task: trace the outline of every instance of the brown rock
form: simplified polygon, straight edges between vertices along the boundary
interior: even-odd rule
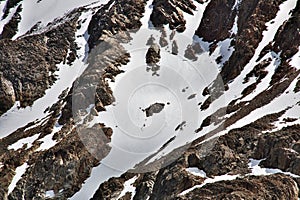
[[[9,109],[9,108],[13,106],[16,100],[15,94],[14,90],[13,85],[10,81],[4,78],[2,74],[0,74],[0,97],[1,101],[0,108],[0,114],[5,111]]]
[[[222,181],[214,183],[208,184],[200,188],[195,189],[183,196],[180,196],[176,199],[180,200],[201,199],[205,200],[218,199],[243,199],[247,200],[260,199],[273,199],[284,200],[288,199],[293,200],[298,200],[298,189],[295,182],[291,177],[281,174],[274,174],[276,175],[264,176],[248,176],[243,178],[239,178],[235,180],[227,181]]]
[[[159,62],[161,57],[160,54],[160,47],[156,44],[154,44],[150,46],[146,54],[146,63],[149,65],[153,65]]]
[[[188,45],[186,50],[185,51],[184,57],[190,60],[195,61],[199,58],[195,55],[196,53],[192,46],[193,45]]]
[[[156,113],[157,113],[161,112],[164,108],[165,104],[163,103],[156,103],[154,104],[153,104],[147,108],[143,110],[146,114],[146,117],[149,117]]]

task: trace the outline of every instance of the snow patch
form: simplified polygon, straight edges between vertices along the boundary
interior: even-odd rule
[[[298,47],[298,52],[294,55],[289,63],[290,65],[294,67],[298,70],[300,69],[300,47]]]
[[[22,176],[25,172],[28,166],[27,162],[26,164],[25,162],[24,164],[16,168],[16,171],[15,169],[16,174],[13,178],[13,179],[8,188],[8,194],[9,194],[13,191],[16,186],[18,181],[20,180]]]
[[[198,169],[200,168],[194,167],[189,167],[191,168],[186,168],[186,171],[196,176],[201,176],[199,177],[207,178],[206,173],[202,170]]]
[[[2,16],[0,16],[0,33],[2,33],[4,26],[11,20],[13,16],[16,12],[19,5],[19,2],[15,7],[11,8],[10,11],[8,15],[5,19],[2,19]],[[0,3],[0,7],[1,9],[1,5]]]
[[[180,193],[179,195],[184,195],[188,193],[197,188],[200,188],[209,183],[213,183],[221,181],[232,180],[233,180],[240,176],[238,175],[232,175],[224,174],[226,175],[216,176],[213,178],[209,178],[205,180],[203,184],[194,186],[193,187],[186,190]]]
[[[293,174],[289,172],[283,172],[282,170],[278,169],[267,168],[263,168],[259,166],[260,162],[264,160],[264,159],[261,160],[249,159],[249,163],[248,165],[251,170],[251,173],[249,175],[261,176],[262,175],[269,175],[273,174],[280,173],[291,176],[295,178],[300,178],[300,176]]]
[[[117,200],[124,196],[127,192],[130,192],[132,194],[131,198],[132,200],[136,192],[135,189],[136,189],[133,185],[137,179],[139,177],[137,176],[134,177],[128,180],[124,183],[124,188],[121,193],[117,199]]]
[[[55,197],[55,194],[53,190],[50,190],[45,192],[45,197],[47,198],[51,198]]]
[[[8,146],[8,150],[11,150],[12,149],[16,151],[17,150],[23,147],[23,145],[27,144],[27,148],[25,149],[30,149],[28,148],[32,147],[32,143],[38,138],[40,134],[35,134],[37,135],[33,135],[33,136],[21,139],[15,143]]]
[[[86,19],[84,23],[81,24],[81,28],[76,32],[76,42],[80,48],[77,52],[79,57],[75,60],[72,66],[61,64],[63,63],[57,65],[59,70],[55,73],[58,79],[49,89],[45,91],[46,94],[41,98],[35,101],[31,107],[19,108],[19,102],[16,102],[14,106],[8,111],[0,117],[0,138],[5,137],[20,127],[24,126],[30,122],[44,118],[47,115],[43,112],[45,111],[49,105],[52,105],[57,102],[59,96],[66,88],[70,88],[77,77],[83,72],[87,65],[84,63],[88,50],[87,45],[86,47],[87,42],[84,36],[87,36],[86,32],[91,16],[92,11],[87,11],[89,12],[83,14],[80,18],[82,21]],[[31,13],[34,14],[34,12]]]
[[[108,0],[102,0],[98,1],[94,0],[63,0],[65,1],[57,0],[44,0],[38,3],[32,0],[23,0],[22,3],[21,21],[19,24],[19,30],[13,39],[15,39],[25,34],[32,27],[38,22],[41,22],[41,26],[46,26],[50,22],[59,17],[62,17],[66,13],[76,8],[87,5],[97,2],[103,4],[108,2]]]
[[[35,151],[42,151],[47,150],[51,148],[57,144],[57,141],[53,140],[53,138],[54,134],[61,130],[63,126],[58,124],[59,123],[56,123],[52,131],[52,133],[37,141],[41,141],[42,142],[41,146]]]

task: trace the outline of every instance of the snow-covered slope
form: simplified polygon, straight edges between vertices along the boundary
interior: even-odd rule
[[[299,29],[299,2],[295,0],[273,2],[259,0],[256,4],[243,0],[230,1],[172,0],[130,0],[126,2],[120,0],[54,1],[47,0],[31,1],[27,0],[15,1],[0,1],[0,23],[1,43],[6,49],[15,42],[30,42],[32,38],[37,38],[35,45],[41,45],[46,57],[53,45],[49,40],[49,31],[55,35],[63,34],[58,27],[76,21],[75,42],[69,45],[67,52],[56,52],[64,57],[62,61],[55,63],[56,72],[49,72],[49,77],[54,74],[57,79],[50,84],[44,79],[36,79],[49,85],[41,97],[34,99],[31,106],[21,106],[26,88],[19,77],[7,77],[7,69],[14,71],[20,67],[19,62],[26,60],[17,49],[18,60],[10,60],[11,66],[6,63],[0,75],[0,97],[4,104],[10,98],[16,100],[13,106],[0,116],[0,167],[1,180],[0,198],[24,198],[101,199],[188,199],[202,189],[213,184],[223,184],[224,179],[233,184],[237,178],[248,180],[252,175],[259,176],[281,173],[296,186],[294,180],[299,179],[299,134],[300,46]],[[216,18],[215,9],[225,11],[218,15],[227,19]],[[292,33],[294,38],[281,38]],[[33,188],[31,193],[28,188]]]

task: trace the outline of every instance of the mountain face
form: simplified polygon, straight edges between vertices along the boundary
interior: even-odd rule
[[[126,0],[73,1],[27,0],[0,0],[0,190],[0,199],[132,199],[136,200],[201,199],[260,199],[297,200],[300,196],[300,0]]]

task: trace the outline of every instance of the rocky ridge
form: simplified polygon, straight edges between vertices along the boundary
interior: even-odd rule
[[[299,198],[300,168],[299,155],[300,125],[292,123],[298,120],[284,117],[291,107],[265,115],[251,123],[229,130],[225,134],[205,142],[207,136],[214,136],[249,115],[257,109],[262,108],[281,96],[298,90],[299,80],[299,70],[290,64],[290,60],[297,52],[300,42],[298,35],[299,23],[299,1],[291,13],[291,17],[276,32],[275,39],[260,52],[258,63],[243,79],[245,85],[254,77],[256,81],[241,92],[242,97],[233,98],[228,107],[220,109],[203,120],[195,134],[214,124],[216,129],[190,143],[183,154],[174,162],[164,168],[145,173],[133,174],[129,171],[118,177],[111,178],[100,185],[97,191],[91,195],[92,199],[220,199],[250,199],[254,198],[267,199],[295,199]],[[110,152],[109,143],[113,133],[111,128],[99,123],[91,127],[87,126],[99,112],[104,112],[107,106],[114,102],[113,92],[107,82],[122,72],[121,67],[131,61],[130,55],[122,45],[132,40],[129,33],[137,31],[141,25],[141,21],[147,2],[143,0],[117,1],[110,0],[106,5],[100,7],[94,12],[88,28],[89,38],[87,42],[89,46],[88,67],[74,83],[60,95],[59,100],[46,111],[47,117],[28,124],[0,140],[0,184],[0,199],[47,199],[46,192],[51,190],[55,195],[54,199],[68,199],[80,190],[83,183],[89,178],[92,169]],[[34,28],[26,35],[15,40],[10,40],[15,33],[2,32],[3,37],[0,41],[1,64],[0,85],[1,113],[5,113],[16,101],[20,101],[22,107],[28,106],[44,95],[45,90],[55,83],[54,73],[57,69],[57,64],[68,61],[71,66],[76,57],[75,31],[78,27],[78,18],[85,8],[80,8],[72,11],[68,19],[61,24],[45,32],[35,34]],[[221,73],[226,89],[230,89],[230,82],[240,75],[246,65],[253,56],[266,28],[266,23],[274,18],[282,1],[233,1],[222,0],[208,2],[204,15],[195,33],[205,42],[210,42],[209,53],[213,54],[220,42],[230,37],[234,51],[227,61],[221,64]],[[163,41],[167,36],[162,27],[167,24],[176,33],[184,32],[186,24],[183,13],[193,14],[197,3],[206,3],[201,1],[154,0],[152,4],[153,9],[150,19],[152,24],[160,29],[162,36],[154,54],[169,45]],[[246,97],[254,93],[258,86],[270,72],[267,68],[274,58],[264,59],[270,51],[279,54],[280,63],[271,76],[269,87],[249,100],[242,101]],[[282,173],[269,175],[253,176],[253,168],[249,167],[252,159],[261,160],[258,167],[280,169]],[[12,192],[8,195],[8,188],[14,177],[16,168],[25,164],[29,166]],[[211,97],[208,91],[217,89],[218,85],[213,83],[202,94],[208,98],[199,106],[202,111],[209,109],[211,104],[220,96]],[[38,135],[38,137],[29,148],[26,144],[16,150],[7,148],[20,139]],[[200,43],[187,46],[186,59],[195,60],[201,51]],[[51,148],[39,150],[42,145],[41,139],[49,136],[57,143]],[[207,180],[226,175],[239,177],[232,180],[214,182],[201,186]],[[121,197],[125,182],[132,180],[136,192],[127,192]],[[7,12],[21,1],[7,1]],[[237,16],[237,34],[230,31],[234,25]],[[284,123],[286,127],[275,129],[276,122]],[[160,61],[155,54],[150,63]],[[191,169],[202,172],[202,175],[191,173]],[[177,55],[176,46],[173,42],[174,49],[170,53]],[[94,105],[89,113],[86,108],[90,106],[92,101]],[[55,127],[60,127],[60,131],[54,131]],[[296,80],[293,90],[289,89]]]

